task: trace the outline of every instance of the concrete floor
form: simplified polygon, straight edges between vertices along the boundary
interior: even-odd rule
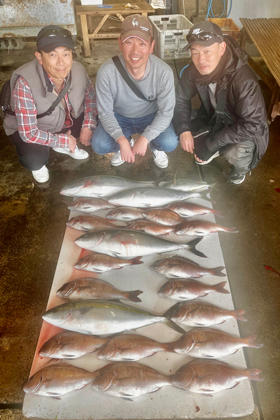
[[[280,418],[280,390],[279,377],[280,358],[279,345],[280,300],[279,275],[264,266],[269,266],[280,272],[279,248],[280,206],[280,195],[277,190],[280,186],[280,121],[275,121],[270,128],[270,144],[267,152],[259,165],[241,186],[236,187],[227,184],[225,179],[230,167],[219,157],[206,167],[198,168],[191,157],[180,148],[169,154],[170,162],[168,169],[160,170],[154,166],[150,153],[144,158],[138,157],[135,164],[112,169],[109,156],[95,156],[90,149],[88,161],[80,162],[51,151],[49,164],[50,180],[48,186],[35,184],[29,172],[20,166],[13,146],[0,127],[0,215],[0,256],[1,277],[0,290],[0,369],[1,373],[0,390],[0,419],[18,420],[23,418],[20,410],[24,395],[22,388],[28,377],[39,333],[61,246],[69,213],[67,209],[68,198],[60,196],[59,191],[65,184],[82,177],[98,174],[110,174],[139,180],[172,179],[177,171],[177,177],[186,177],[216,182],[216,189],[212,193],[212,199],[216,201],[215,207],[227,215],[222,224],[226,226],[235,226],[240,230],[238,235],[221,234],[220,238],[236,307],[246,310],[247,322],[239,325],[242,336],[257,334],[259,342],[265,345],[260,349],[245,350],[248,366],[260,368],[265,381],[253,385],[256,406],[254,413],[245,420],[275,420]],[[1,52],[0,85],[9,78],[12,71],[34,57],[35,45],[29,43],[23,51]],[[116,40],[96,43],[92,58],[85,59],[78,55],[93,82],[99,67],[106,59],[116,54],[118,49]],[[186,65],[185,60],[176,62],[179,69]],[[268,101],[270,94],[264,86],[263,91]],[[173,60],[170,64],[174,68]]]

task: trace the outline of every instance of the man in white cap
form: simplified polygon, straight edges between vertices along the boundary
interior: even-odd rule
[[[161,168],[166,168],[168,164],[168,158],[165,152],[171,152],[177,147],[178,140],[171,122],[175,104],[174,76],[170,67],[160,59],[152,54],[154,47],[152,25],[146,17],[137,14],[126,17],[122,24],[119,42],[121,53],[119,57],[121,68],[132,87],[136,87],[138,94],[134,92],[123,77],[112,59],[105,62],[100,68],[97,74],[96,85],[98,115],[100,122],[93,134],[92,141],[92,148],[98,154],[114,153],[110,163],[114,166],[118,166],[126,162],[135,163],[135,155],[146,155],[148,144],[152,152],[155,164]],[[135,144],[131,136],[136,133],[141,134]]]
[[[54,25],[49,25],[41,30],[37,36],[37,51],[34,60],[23,65],[13,73],[10,81],[11,97],[11,111],[5,116],[4,127],[6,133],[16,147],[20,163],[26,168],[31,171],[34,179],[41,184],[49,180],[49,172],[46,166],[49,155],[49,150],[51,146],[56,152],[66,154],[75,159],[85,159],[89,156],[86,151],[77,147],[77,136],[84,145],[88,146],[96,125],[96,118],[97,114],[95,92],[83,66],[77,62],[73,62],[72,54],[74,47],[70,31],[62,27]]]
[[[194,25],[187,36],[188,44],[185,48],[190,49],[192,62],[182,75],[178,88],[178,93],[173,122],[182,147],[186,152],[194,153],[197,164],[204,165],[210,162],[219,155],[225,158],[231,165],[231,171],[228,177],[228,183],[236,185],[242,183],[247,172],[254,168],[259,162],[266,150],[268,142],[268,130],[266,110],[262,93],[257,79],[247,64],[247,56],[231,36],[224,36],[219,26],[209,21],[205,21]],[[191,100],[197,93],[201,101],[201,106],[195,119],[192,120],[192,113]]]

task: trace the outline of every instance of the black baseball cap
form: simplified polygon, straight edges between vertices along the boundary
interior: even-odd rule
[[[186,37],[188,44],[184,47],[183,51],[188,50],[192,44],[198,44],[204,46],[209,46],[215,43],[220,43],[224,41],[222,32],[220,27],[214,23],[207,21],[203,21],[198,23],[192,27]]]
[[[65,47],[74,50],[75,48],[73,43],[72,36],[70,31],[60,26],[54,25],[50,25],[41,29],[37,36],[37,51],[43,51],[47,53],[52,51],[58,47]]]

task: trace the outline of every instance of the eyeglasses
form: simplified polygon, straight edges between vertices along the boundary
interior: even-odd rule
[[[215,33],[211,32],[202,32],[204,33],[196,34],[188,34],[186,38],[187,38],[188,43],[193,43],[199,40],[200,41],[208,41],[219,38],[217,39],[223,40],[223,38],[219,35]]]
[[[72,36],[70,31],[66,29],[62,28],[63,29],[52,29],[50,28],[43,32],[37,40],[37,43],[41,38],[46,37],[55,37],[59,35],[66,38],[67,37],[71,38]]]

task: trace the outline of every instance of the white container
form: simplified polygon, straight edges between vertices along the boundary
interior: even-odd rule
[[[183,51],[183,49],[187,44],[186,36],[193,25],[184,15],[178,15],[164,15],[148,16],[153,26],[153,33],[155,41],[155,51],[161,59],[169,59],[186,58],[190,57],[190,51]]]
[[[103,4],[103,0],[81,0],[81,5],[101,5]]]

